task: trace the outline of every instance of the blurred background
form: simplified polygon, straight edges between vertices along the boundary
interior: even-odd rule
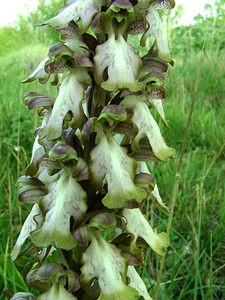
[[[166,81],[167,96],[165,102],[165,107],[169,128],[165,128],[161,122],[160,127],[168,144],[177,149],[177,159],[164,163],[157,163],[151,166],[155,175],[164,202],[170,202],[180,150],[194,92],[200,56],[203,55],[203,59],[196,102],[190,127],[188,141],[185,152],[171,235],[171,246],[167,255],[159,299],[164,300],[194,300],[225,299],[225,150],[225,28],[225,0],[197,0],[193,1],[177,0],[176,10],[164,16],[168,27],[170,46],[176,66],[169,69]],[[10,252],[27,214],[30,209],[29,205],[21,206],[18,201],[16,182],[18,177],[23,175],[30,158],[35,128],[39,122],[34,112],[29,112],[22,103],[22,97],[25,92],[33,90],[55,95],[56,91],[51,86],[41,86],[35,83],[23,86],[21,82],[47,53],[49,47],[58,41],[58,34],[49,28],[37,28],[37,24],[53,16],[63,5],[64,0],[21,0],[19,1],[4,1],[0,10],[0,183],[0,230],[1,234],[0,253],[0,291],[4,288],[13,291],[28,291],[23,276],[32,264],[32,257],[28,256],[18,259],[14,264],[10,260]],[[159,267],[159,258],[149,250],[144,266],[140,271],[151,293]],[[167,215],[156,207],[154,203],[150,203],[148,213],[150,221],[159,232],[166,229]],[[3,295],[0,299],[6,299]]]

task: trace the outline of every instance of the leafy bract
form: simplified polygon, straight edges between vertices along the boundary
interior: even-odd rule
[[[145,300],[150,300],[152,299],[149,295],[146,287],[144,283],[139,275],[136,270],[135,267],[131,266],[128,266],[128,270],[127,275],[128,276],[130,280],[129,285],[130,286],[138,291],[140,297],[141,295],[144,299]]]
[[[77,298],[67,291],[64,287],[62,283],[54,283],[50,289],[50,290],[43,294],[38,297],[37,300],[76,300]]]
[[[102,201],[105,206],[109,208],[119,208],[124,207],[129,204],[130,201],[141,202],[146,196],[144,190],[136,186],[133,181],[135,175],[136,167],[135,161],[127,156],[126,150],[119,145],[111,134],[106,135],[102,134],[99,144],[91,151],[91,155],[90,168],[93,180],[97,187],[101,187],[105,181],[107,184],[108,192]]]
[[[24,243],[33,231],[37,230],[41,223],[43,219],[43,217],[39,207],[38,204],[35,204],[32,209],[25,222],[24,223],[17,240],[11,255],[12,260],[15,260],[18,256],[21,249]]]
[[[166,251],[166,249],[169,245],[169,240],[167,234],[163,232],[159,234],[154,233],[154,232],[150,225],[139,209],[138,208],[136,209],[124,209],[122,213],[125,218],[126,218],[127,222],[126,226],[126,230],[130,233],[134,235],[134,238],[133,243],[136,243],[136,241],[139,237],[143,238],[146,242],[154,251],[160,255],[164,255]]]
[[[71,21],[75,21],[76,23],[80,18],[82,22],[81,31],[84,32],[87,30],[91,23],[94,16],[98,11],[100,6],[103,1],[97,0],[76,0],[76,1],[68,6],[56,16],[42,23],[41,25],[49,25],[57,29],[59,29],[67,27],[69,22]]]
[[[150,112],[147,104],[136,96],[127,96],[122,103],[125,107],[129,108],[133,108],[133,113],[132,120],[134,124],[138,127],[138,133],[135,137],[132,144],[133,150],[138,152],[140,148],[139,144],[141,139],[147,137],[150,145],[156,157],[161,160],[166,160],[170,158],[174,158],[175,154],[175,149],[171,148],[166,145],[163,139],[159,128],[156,122]]]
[[[61,86],[60,85],[59,93],[54,104],[53,109],[46,126],[40,130],[40,138],[46,137],[50,140],[56,139],[60,137],[62,133],[62,128],[64,119],[67,113],[72,112],[72,122],[74,127],[80,127],[84,122],[85,118],[82,106],[82,101],[84,97],[84,89],[81,82],[87,83],[90,79],[87,73],[81,69],[76,71],[70,74],[64,79]]]
[[[121,255],[118,249],[113,245],[105,241],[101,236],[96,234],[96,236],[93,235],[91,243],[83,255],[82,260],[83,266],[81,269],[81,282],[85,289],[89,287],[94,279],[97,279],[100,290],[100,295],[97,300],[125,300],[123,299],[136,300],[138,296],[137,292],[133,288],[126,286],[126,261]]]
[[[96,81],[100,84],[103,89],[110,91],[116,91],[120,89],[126,88],[132,91],[137,91],[141,89],[141,84],[137,82],[140,66],[141,68],[141,60],[132,46],[127,43],[121,34],[116,38],[114,34],[112,34],[107,41],[100,45],[96,49],[96,54],[94,58],[95,66],[94,72]]]
[[[145,33],[144,33],[142,38],[141,41],[142,46],[144,46],[147,38],[149,36],[152,34],[154,35],[157,43],[158,49],[158,54],[161,59],[167,62],[171,62],[171,56],[168,44],[168,40],[166,28],[163,24],[159,15],[158,11],[151,5],[146,16],[146,19],[148,23],[148,28]]]
[[[72,177],[72,176],[69,170],[65,169],[58,181],[52,183],[49,187],[49,194],[43,198],[44,199],[40,202],[40,206],[45,216],[44,221],[40,229],[34,232],[31,236],[33,242],[38,246],[42,247],[46,247],[53,244],[58,248],[69,250],[76,246],[75,240],[70,230],[70,220],[72,216],[75,223],[80,222],[84,216],[87,208],[86,201],[86,193],[76,179]]]

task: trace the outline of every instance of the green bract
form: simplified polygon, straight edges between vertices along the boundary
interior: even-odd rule
[[[165,26],[160,17],[158,9],[170,9],[175,5],[173,0],[139,1],[129,0],[75,0],[66,2],[66,6],[54,17],[41,24],[49,25],[59,32],[61,42],[52,46],[44,59],[23,83],[27,83],[36,80],[43,84],[51,78],[57,94],[55,98],[33,91],[25,94],[24,103],[29,110],[34,109],[42,120],[36,131],[31,160],[26,169],[26,176],[21,176],[18,181],[19,199],[25,204],[32,204],[33,208],[25,221],[11,255],[14,260],[24,253],[30,253],[36,261],[26,277],[27,284],[38,291],[37,296],[27,293],[16,293],[11,299],[16,300],[29,299],[46,300],[136,300],[140,299],[151,300],[148,290],[137,271],[144,260],[145,251],[149,247],[159,255],[165,255],[169,242],[169,237],[163,232],[157,234],[152,228],[142,212],[147,207],[146,200],[153,200],[164,211],[168,209],[160,196],[156,178],[151,173],[153,163],[160,160],[164,161],[174,157],[176,151],[166,145],[152,111],[155,111],[167,126],[163,103],[165,97],[164,80],[169,64],[173,65],[168,45]],[[142,58],[137,48],[151,35],[156,38],[151,49],[145,49],[145,54]],[[135,40],[134,47],[128,42],[130,33]],[[153,228],[161,228],[160,223]]]

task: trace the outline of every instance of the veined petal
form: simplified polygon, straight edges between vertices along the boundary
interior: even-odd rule
[[[135,174],[136,166],[135,161],[127,156],[125,149],[120,146],[115,140],[113,136],[108,135],[108,136],[103,135],[100,140],[99,144],[91,151],[91,157],[90,168],[92,176],[93,182],[99,187],[103,186],[104,180],[107,182],[108,191],[106,195],[102,201],[105,206],[109,208],[120,208],[125,206],[129,204],[129,202],[140,202],[146,197],[146,193],[143,189],[136,186],[133,181]]]
[[[42,23],[41,25],[49,25],[57,29],[59,29],[67,27],[69,22],[73,20],[73,21],[77,22],[80,18],[82,22],[81,30],[82,28],[82,33],[86,31],[90,25],[94,16],[98,11],[100,7],[102,1],[96,0],[76,0],[75,2],[68,6],[61,12],[56,16]]]
[[[59,283],[60,284],[57,283],[53,284],[50,290],[43,294],[38,297],[37,300],[77,300],[77,298],[70,293],[64,288],[63,284]]]
[[[131,91],[137,91],[141,89],[141,84],[137,82],[140,66],[141,68],[141,60],[134,49],[125,40],[122,35],[119,35],[117,39],[113,33],[106,42],[96,47],[96,54],[94,58],[95,63],[95,67],[94,72],[96,81],[101,85],[103,89],[110,91],[116,91],[119,89],[127,88]],[[107,74],[108,79],[104,80],[105,71]]]
[[[152,300],[152,299],[149,295],[146,287],[143,281],[137,272],[134,266],[128,266],[128,270],[127,275],[129,277],[130,281],[129,286],[130,286],[138,291],[140,297],[141,295],[144,299],[145,300]]]
[[[174,158],[175,154],[175,149],[171,148],[166,145],[163,139],[159,128],[156,122],[150,112],[148,107],[146,103],[137,97],[133,96],[128,96],[122,101],[121,105],[129,108],[133,108],[133,113],[132,120],[134,124],[138,127],[139,131],[135,137],[132,144],[134,151],[138,151],[140,147],[139,143],[141,139],[147,137],[151,147],[156,157],[162,160],[166,160],[170,158]]]
[[[82,259],[83,266],[81,269],[81,282],[85,288],[90,286],[93,279],[97,279],[100,290],[100,295],[97,300],[125,300],[123,299],[135,300],[138,298],[138,294],[133,288],[129,287],[125,284],[126,280],[126,261],[121,255],[118,249],[113,245],[107,242],[99,235],[97,236],[93,236],[92,241],[90,245],[85,252]]]
[[[164,26],[157,10],[151,5],[146,16],[146,19],[149,25],[148,29],[147,30],[143,35],[141,40],[141,44],[143,47],[148,36],[152,34],[154,35],[157,43],[158,49],[158,54],[161,59],[167,62],[171,62],[171,56],[168,44],[168,40],[167,33],[165,26]]]
[[[49,187],[49,194],[40,202],[40,206],[45,214],[45,218],[42,227],[31,235],[32,241],[38,246],[43,247],[47,247],[53,243],[57,248],[68,250],[76,246],[75,240],[70,230],[70,220],[72,216],[75,222],[76,223],[80,222],[84,216],[87,208],[86,201],[86,193],[78,182],[71,175],[69,170],[65,170],[59,179],[59,180],[53,183]]]
[[[43,219],[43,217],[39,207],[38,204],[35,204],[32,209],[26,220],[23,225],[16,243],[12,252],[11,255],[12,260],[15,260],[18,256],[21,249],[24,243],[33,231],[37,230],[39,226],[40,226]]]
[[[84,89],[80,81],[80,78],[85,80],[86,82],[90,79],[88,75],[84,70],[81,69],[76,72],[72,73],[65,78],[60,87],[58,95],[54,104],[53,109],[46,126],[40,130],[40,138],[46,137],[50,140],[56,139],[60,137],[62,133],[62,129],[63,123],[65,117],[68,112],[72,112],[72,123],[75,128],[79,127],[84,124],[85,118],[82,106],[82,101],[84,97]]]
[[[154,251],[160,255],[164,255],[166,251],[166,249],[169,245],[169,240],[167,234],[163,232],[159,234],[154,233],[154,232],[150,225],[146,219],[141,212],[139,208],[135,209],[124,209],[122,213],[125,218],[126,218],[127,222],[126,227],[127,231],[133,234],[135,238],[133,241],[134,244],[139,236],[140,237],[143,238],[146,242]]]

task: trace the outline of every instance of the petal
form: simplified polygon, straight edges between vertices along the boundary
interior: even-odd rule
[[[130,286],[138,291],[140,297],[141,295],[144,299],[145,300],[150,300],[152,299],[149,295],[146,287],[144,283],[139,275],[136,270],[135,267],[131,266],[128,266],[128,270],[127,275],[129,277],[130,281],[129,286]]]
[[[68,170],[64,170],[64,172],[61,176],[57,182],[55,182],[49,186],[49,193],[40,203],[41,208],[45,213],[45,218],[42,227],[38,230],[33,233],[31,237],[33,242],[38,246],[43,247],[47,247],[53,243],[57,248],[68,250],[76,246],[75,240],[70,230],[70,220],[72,216],[75,223],[79,223],[83,218],[85,214],[87,208],[86,201],[86,193],[78,182],[73,178]]]
[[[46,57],[45,59],[41,61],[41,62],[37,67],[31,74],[29,77],[22,81],[24,83],[28,83],[33,81],[37,79],[42,79],[47,78],[45,77],[49,75],[45,72],[45,65],[49,59],[49,57]]]
[[[163,139],[159,128],[156,122],[150,112],[148,107],[146,103],[137,97],[133,96],[127,96],[122,102],[121,104],[128,108],[133,106],[133,113],[132,120],[134,124],[138,127],[139,131],[133,141],[132,146],[137,153],[140,148],[139,144],[141,139],[147,137],[150,145],[156,157],[162,160],[166,160],[170,158],[175,158],[175,149],[171,148],[166,145]]]
[[[80,18],[82,21],[82,27],[81,25],[82,32],[85,32],[91,24],[92,20],[94,16],[98,11],[100,7],[100,5],[102,1],[90,0],[76,0],[75,2],[68,6],[61,12],[56,16],[42,23],[41,25],[49,25],[57,29],[63,28],[67,27],[69,22],[73,20],[73,21],[77,22]]]
[[[148,36],[152,34],[154,35],[157,43],[158,49],[158,54],[161,59],[167,62],[171,62],[171,56],[169,48],[168,43],[167,31],[166,28],[162,22],[158,12],[153,6],[150,6],[150,7],[146,16],[146,19],[149,25],[148,29],[147,30],[143,35],[141,40],[141,44],[143,47]]]
[[[98,300],[122,300],[127,299],[132,300],[136,300],[138,295],[136,291],[125,284],[126,280],[126,261],[121,255],[118,249],[113,245],[105,241],[100,235],[98,237],[97,235],[92,237],[92,242],[83,255],[82,260],[83,266],[81,269],[81,284],[83,284],[85,289],[90,287],[92,281],[96,278],[100,289],[100,295]]]
[[[169,240],[167,234],[163,232],[159,234],[155,234],[153,230],[148,222],[141,212],[139,208],[135,209],[124,209],[122,213],[124,217],[125,217],[127,221],[126,230],[131,233],[135,236],[133,243],[136,243],[136,241],[139,237],[143,238],[146,242],[154,251],[160,255],[164,255],[166,251],[166,249],[169,245]]]
[[[57,97],[53,109],[46,126],[40,130],[40,139],[45,137],[50,140],[56,139],[60,137],[62,133],[62,128],[64,119],[67,113],[70,112],[72,113],[72,122],[74,127],[79,127],[85,122],[85,118],[82,106],[82,101],[84,97],[84,89],[82,85],[79,80],[82,79],[86,82],[89,78],[87,74],[84,70],[78,70],[78,71],[67,76],[63,81],[60,87],[58,96]]]
[[[18,256],[21,249],[24,243],[33,231],[37,230],[43,219],[42,214],[38,205],[39,204],[35,204],[32,209],[26,220],[23,225],[16,243],[12,252],[11,255],[12,260],[15,260]]]
[[[94,72],[96,81],[101,85],[103,89],[110,91],[117,91],[120,89],[126,88],[132,91],[137,91],[141,89],[141,84],[137,82],[138,75],[141,64],[141,60],[134,49],[124,39],[120,34],[116,40],[115,35],[111,35],[111,37],[104,43],[96,47],[96,54],[94,58],[95,66]],[[104,73],[107,72],[108,79],[104,81]]]
[[[131,201],[140,202],[147,196],[143,189],[136,186],[133,181],[135,174],[136,166],[135,161],[128,157],[126,153],[125,149],[118,145],[113,136],[108,135],[107,137],[103,135],[99,143],[91,152],[91,157],[90,168],[93,180],[95,184],[99,187],[101,187],[105,181],[107,182],[108,190],[107,194],[102,201],[105,206],[109,208],[120,208],[126,206]]]

